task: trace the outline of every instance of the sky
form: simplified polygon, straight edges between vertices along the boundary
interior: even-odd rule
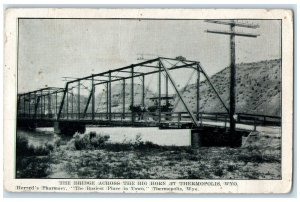
[[[18,93],[27,92],[48,86],[55,87],[64,87],[63,77],[81,77],[90,75],[140,62],[136,59],[143,53],[145,58],[151,59],[159,56],[170,57],[183,56],[189,60],[199,61],[208,75],[212,75],[229,65],[230,60],[229,45],[229,36],[205,33],[206,29],[221,30],[228,30],[228,26],[208,23],[201,20],[153,20],[123,19],[19,19],[18,72]],[[280,20],[251,20],[241,21],[260,25],[258,29],[239,28],[237,31],[256,33],[260,35],[256,38],[236,37],[236,63],[261,61],[262,60],[277,59],[281,57],[281,33]]]

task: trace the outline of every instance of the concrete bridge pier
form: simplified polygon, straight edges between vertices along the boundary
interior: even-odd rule
[[[86,127],[85,124],[78,122],[61,122],[58,121],[54,122],[54,132],[60,134],[71,136],[75,134],[76,132],[80,133],[84,133],[86,131]]]
[[[203,143],[201,133],[202,135],[202,131],[200,127],[199,129],[192,129],[191,132],[191,144],[192,148],[197,148],[201,147]]]
[[[191,145],[193,148],[206,147],[240,147],[242,144],[242,135],[246,135],[245,131],[241,132],[242,131],[236,131],[236,135],[232,136],[229,131],[223,128],[204,127],[200,127],[200,128],[191,129]]]

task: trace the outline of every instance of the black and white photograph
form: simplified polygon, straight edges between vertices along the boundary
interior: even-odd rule
[[[14,138],[13,175],[18,180],[58,179],[65,180],[111,180],[159,180],[156,185],[164,185],[165,180],[199,180],[235,181],[258,181],[275,180],[279,181],[283,179],[283,134],[282,130],[283,116],[283,28],[281,16],[273,19],[265,18],[229,17],[189,18],[146,17],[141,15],[134,17],[103,17],[99,18],[67,17],[17,17],[16,50],[16,71],[15,130]],[[173,191],[168,189],[143,187],[142,192]]]

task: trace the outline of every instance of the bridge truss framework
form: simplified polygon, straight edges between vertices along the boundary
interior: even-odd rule
[[[28,120],[34,122],[80,122],[88,124],[121,125],[133,126],[137,125],[144,126],[159,126],[164,122],[170,122],[166,117],[172,117],[176,122],[179,129],[182,124],[181,120],[185,120],[185,124],[191,127],[201,127],[203,114],[200,111],[200,107],[199,103],[200,97],[200,76],[203,75],[224,108],[226,112],[213,114],[217,118],[223,117],[226,126],[229,110],[201,65],[200,62],[187,60],[180,58],[171,58],[159,57],[154,59],[112,70],[88,76],[67,81],[64,88],[57,88],[49,87],[21,94],[18,94],[17,113],[18,120]],[[136,119],[138,113],[132,112],[126,112],[125,105],[125,93],[126,81],[130,80],[130,105],[135,107],[135,79],[139,78],[142,82],[141,105],[145,107],[145,77],[153,74],[158,74],[158,112],[156,115],[156,121],[142,121]],[[196,111],[192,111],[176,84],[176,80],[172,76],[171,71],[182,68],[195,69],[197,74],[196,83]],[[177,96],[183,104],[185,111],[181,112],[161,112],[162,88],[162,73],[164,73],[166,81],[165,91],[168,96],[168,87],[169,81],[175,91]],[[122,82],[122,112],[118,113],[112,111],[112,82]],[[97,113],[95,107],[95,89],[100,85],[104,85],[106,90],[106,113]],[[81,91],[82,87],[88,90],[89,94],[86,101],[81,96]],[[83,86],[83,81],[89,81],[90,87]],[[82,102],[86,102],[85,107],[81,108]],[[143,112],[143,117],[148,113],[149,112]],[[89,106],[91,109],[89,114],[88,112]],[[77,95],[73,92],[77,90]],[[264,121],[268,117],[263,117]],[[271,119],[277,117],[269,117]]]

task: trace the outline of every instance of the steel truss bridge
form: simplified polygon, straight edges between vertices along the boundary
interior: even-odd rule
[[[120,68],[80,78],[73,78],[67,81],[64,88],[48,87],[17,95],[17,118],[19,126],[26,125],[32,127],[58,125],[62,125],[66,124],[66,127],[72,127],[79,130],[77,126],[89,125],[106,126],[156,127],[167,128],[189,128],[202,127],[205,121],[216,122],[223,122],[220,127],[227,127],[227,121],[229,121],[229,110],[201,65],[199,61],[191,61],[181,57],[173,58],[158,57],[154,59],[146,61]],[[178,88],[176,81],[171,72],[180,69],[194,69],[196,77],[196,109],[191,109],[185,97],[183,97],[183,90]],[[200,78],[201,74],[207,82],[219,100],[224,109],[225,113],[208,113],[200,112]],[[157,101],[158,108],[156,112],[128,110],[128,100],[131,106],[138,106],[146,107],[146,96],[148,89],[145,83],[145,78],[155,74],[156,75],[158,92]],[[255,125],[281,125],[281,117],[249,114],[236,114],[236,123],[241,123]],[[176,97],[183,105],[184,110],[179,112],[171,111],[166,112],[162,110],[162,103],[164,99],[169,96],[169,86],[172,86]],[[113,91],[112,86],[118,84],[121,88],[119,99],[121,99],[118,113],[112,110],[114,104],[112,96]],[[107,100],[100,105],[105,111],[98,112],[96,103],[99,87]],[[135,93],[137,88],[136,81],[142,82],[138,87],[141,92],[138,99]],[[130,92],[125,92],[128,87]],[[164,80],[164,86],[162,86],[162,80]],[[83,97],[83,91],[87,93]],[[152,87],[157,84],[151,83]],[[162,89],[166,93],[162,94]]]

